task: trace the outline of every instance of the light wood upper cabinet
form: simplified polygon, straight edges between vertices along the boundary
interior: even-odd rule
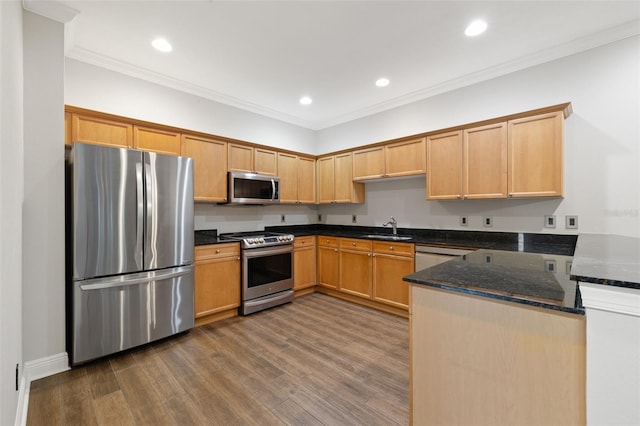
[[[183,134],[181,144],[181,155],[193,158],[194,164],[194,200],[202,202],[224,202],[227,198],[227,143],[223,141],[195,136],[191,135]]]
[[[385,145],[386,171],[386,177],[391,177],[415,175],[426,173],[426,138],[419,138]]]
[[[133,147],[133,125],[108,119],[75,113],[71,113],[70,143],[79,142],[118,147]]]
[[[508,191],[509,197],[557,197],[563,195],[563,130],[564,122],[563,111],[556,112],[521,118],[509,121],[508,166]]]
[[[294,290],[299,290],[315,286],[316,282],[316,236],[303,236],[301,237],[296,237],[294,241],[294,251],[293,255],[294,267]]]
[[[257,173],[269,175],[277,175],[277,155],[276,151],[269,150],[233,143],[229,143],[228,148],[228,169],[232,171],[242,171],[252,173]]]
[[[134,138],[134,143],[133,147],[136,149],[155,152],[163,154],[176,155],[180,155],[181,150],[180,146],[181,140],[181,135],[180,133],[148,127],[134,126],[133,130]]]
[[[464,130],[463,175],[463,197],[471,199],[490,198],[507,198],[507,122],[502,122]]]
[[[335,199],[335,160],[334,156],[325,157],[319,158],[316,163],[317,171],[317,181],[318,203],[322,204],[327,203],[333,203]]]
[[[281,203],[305,203],[314,204],[316,201],[315,192],[315,172],[316,168],[314,159],[310,158],[302,157],[292,154],[279,152],[277,161],[278,165],[278,175],[280,179],[280,195]]]
[[[383,146],[354,151],[353,154],[353,180],[364,180],[384,177],[386,173],[385,160],[385,150]]]
[[[434,135],[427,138],[427,153],[429,172],[427,178],[427,198],[431,200],[497,198],[507,198],[507,126],[506,122],[492,124],[439,135]]]
[[[376,147],[359,150],[353,152],[353,180],[364,180],[385,177],[392,177],[407,176],[426,173],[426,159],[425,138],[419,138],[406,141],[398,142]]]
[[[427,199],[432,200],[462,199],[463,142],[462,131],[456,131],[447,133],[427,136]]]
[[[319,158],[317,162],[317,171],[318,203],[364,203],[364,187],[362,183],[353,182],[352,165],[352,155],[350,152],[341,154]]]

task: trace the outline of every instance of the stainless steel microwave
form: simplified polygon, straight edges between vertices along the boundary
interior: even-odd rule
[[[252,173],[240,172],[233,171],[228,173],[228,189],[227,204],[272,204],[280,202],[279,179],[277,176],[271,176]]]

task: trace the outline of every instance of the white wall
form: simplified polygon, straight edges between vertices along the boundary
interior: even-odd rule
[[[65,321],[64,214],[64,25],[58,22],[24,11],[24,159],[23,248],[23,340],[24,360],[30,361],[65,352]]]
[[[494,231],[509,231],[575,233],[564,229],[565,215],[579,215],[579,232],[640,236],[640,36],[627,39],[398,108],[320,131],[316,134],[321,152],[327,152],[533,109],[570,101],[575,112],[565,121],[565,199],[504,200],[425,201],[425,181],[402,181],[366,183],[366,206],[324,206],[319,209],[327,223],[351,223],[351,214],[359,214],[359,223],[380,225],[389,215],[397,215],[400,226],[452,229],[482,229],[481,220],[484,215],[495,216]],[[544,214],[555,214],[559,225],[556,229],[543,228]],[[470,226],[465,228],[458,226],[459,215],[470,215]]]
[[[275,147],[308,153],[314,152],[314,131],[208,100],[192,95],[71,59],[67,59],[65,73],[65,103],[70,105],[207,133]]]
[[[23,98],[22,55],[22,7],[19,1],[0,1],[0,236],[0,424],[5,425],[14,424],[18,395],[15,389],[15,366],[20,363],[20,374],[23,362],[22,349],[22,260],[22,241],[21,230],[22,226],[23,170],[23,121],[22,102]]]

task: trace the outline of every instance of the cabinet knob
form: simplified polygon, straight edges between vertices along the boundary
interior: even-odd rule
[[[392,246],[389,247],[390,250],[394,250],[394,247]]]
[[[513,193],[509,193],[508,195],[509,197],[513,197]]]
[[[468,197],[466,193],[464,196],[464,199],[467,199]]]
[[[240,259],[239,255],[237,258],[236,256],[236,260],[240,260]]]
[[[356,243],[354,242],[352,242],[352,246],[356,246]]]
[[[458,194],[457,197],[457,199],[461,199],[461,195]]]
[[[334,252],[337,252],[338,250],[339,249],[334,249]]]
[[[216,249],[216,253],[220,253],[220,249]]]
[[[367,253],[367,256],[370,257],[372,256],[371,253]]]

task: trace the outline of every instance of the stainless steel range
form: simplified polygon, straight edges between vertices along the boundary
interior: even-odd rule
[[[249,232],[245,233],[221,234],[222,238],[241,242],[242,274],[242,301],[239,314],[246,315],[286,303],[291,302],[294,296],[293,285],[293,246],[294,236],[290,234],[284,234],[264,232]]]

